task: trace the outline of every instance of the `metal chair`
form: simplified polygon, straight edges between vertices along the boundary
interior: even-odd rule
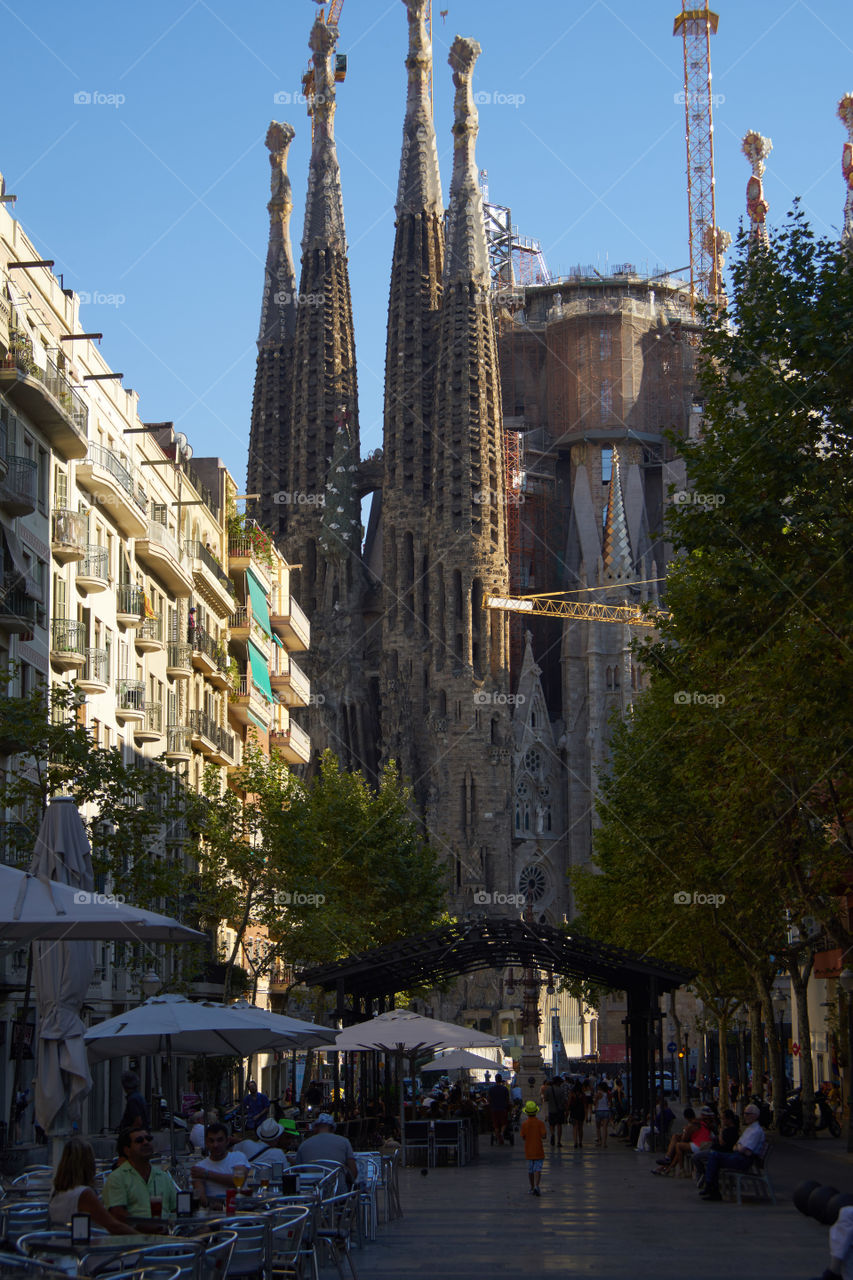
[[[272,1216],[283,1210],[303,1209],[307,1210],[306,1223],[298,1254],[297,1270],[300,1277],[304,1274],[306,1263],[309,1267],[314,1280],[319,1280],[319,1263],[316,1247],[316,1234],[320,1221],[322,1204],[318,1186],[304,1194],[278,1197],[267,1201],[265,1206]]]
[[[382,1168],[382,1187],[384,1191],[384,1221],[389,1222],[395,1218],[402,1218],[403,1214],[399,1192],[400,1149],[396,1149],[393,1153],[380,1156]]]
[[[360,1154],[356,1156],[358,1171],[358,1185],[360,1212],[359,1218],[360,1234],[371,1241],[376,1239],[378,1219],[378,1207],[377,1203],[378,1193],[381,1186],[381,1159]]]
[[[20,1237],[31,1232],[46,1230],[50,1227],[48,1201],[42,1202],[11,1202],[0,1205],[0,1233],[11,1245],[15,1245]]]
[[[281,1206],[272,1212],[273,1221],[271,1231],[271,1271],[273,1275],[278,1274],[295,1277],[301,1274],[302,1268],[301,1263],[302,1243],[311,1215],[309,1208],[302,1206]]]
[[[317,1240],[328,1247],[341,1280],[347,1280],[343,1264],[346,1259],[353,1280],[359,1280],[351,1252],[352,1235],[359,1211],[359,1193],[355,1190],[342,1195],[333,1197],[322,1204],[323,1224],[317,1231]]]
[[[28,1277],[32,1277],[36,1280],[68,1280],[66,1272],[50,1265],[37,1260],[19,1255],[0,1252],[0,1275],[8,1275],[14,1277],[20,1277],[24,1280]]]
[[[193,1240],[174,1238],[164,1238],[164,1243],[120,1252],[105,1260],[103,1253],[87,1255],[80,1261],[80,1271],[84,1274],[97,1268],[97,1276],[108,1276],[112,1279],[117,1274],[149,1267],[173,1269],[182,1280],[202,1280],[202,1267],[203,1245]],[[121,1236],[116,1236],[117,1248],[121,1248]]]
[[[110,1280],[178,1280],[181,1273],[179,1267],[159,1266],[143,1267],[135,1270],[118,1273],[111,1273]]]
[[[175,1224],[172,1236],[183,1238],[188,1237],[203,1247],[201,1264],[202,1280],[222,1280],[227,1275],[237,1237],[236,1231],[223,1229],[219,1230],[199,1230],[198,1222],[188,1221]]]
[[[254,1276],[266,1276],[270,1265],[272,1214],[243,1214],[212,1220],[209,1225],[212,1229],[233,1231],[236,1235],[228,1271],[229,1280],[233,1277]]]

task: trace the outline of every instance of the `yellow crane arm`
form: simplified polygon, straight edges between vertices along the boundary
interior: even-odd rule
[[[331,0],[326,17],[326,25],[337,25],[343,6],[345,0]]]
[[[532,597],[507,597],[489,596],[486,601],[487,608],[503,611],[575,620],[602,621],[654,628],[663,613],[645,615],[635,606],[612,605],[570,600],[559,597],[538,596]]]

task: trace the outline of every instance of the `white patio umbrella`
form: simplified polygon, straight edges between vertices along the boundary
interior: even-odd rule
[[[259,1024],[267,1028],[273,1033],[289,1037],[288,1048],[292,1049],[325,1046],[333,1047],[338,1034],[337,1030],[272,1012],[251,1004],[245,1000],[235,1002],[228,1007],[249,1017]]]
[[[65,1104],[69,1120],[78,1120],[81,1101],[88,1095],[92,1083],[83,1038],[85,1029],[80,1014],[95,967],[95,948],[90,941],[33,942],[33,974],[37,1011],[37,1058],[34,1097],[36,1122],[48,1133]],[[78,894],[94,892],[94,876],[90,847],[78,809],[70,797],[52,800],[43,818],[35,844],[30,870],[33,875],[69,886]]]
[[[466,1050],[455,1050],[443,1056],[437,1057],[420,1070],[425,1071],[435,1071],[440,1070],[447,1073],[459,1070],[502,1070],[502,1063],[495,1060],[478,1055]]]
[[[434,1052],[440,1048],[501,1047],[501,1042],[498,1038],[476,1030],[428,1018],[407,1010],[392,1010],[360,1024],[345,1029],[336,1037],[335,1046],[338,1051],[376,1050],[384,1052],[413,1055],[425,1052]],[[403,1159],[405,1159],[404,1090],[400,1089],[400,1118]]]
[[[0,942],[43,940],[115,940],[131,942],[204,941],[206,935],[182,925],[175,919],[124,903],[113,903],[103,900],[103,895],[92,894],[86,902],[79,901],[80,892],[73,888],[0,864]]]

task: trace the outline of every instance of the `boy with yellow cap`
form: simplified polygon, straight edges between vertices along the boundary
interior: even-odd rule
[[[546,1134],[546,1126],[538,1116],[539,1108],[533,1099],[524,1104],[524,1119],[521,1125],[520,1133],[524,1144],[525,1156],[528,1162],[528,1173],[530,1184],[530,1193],[538,1198],[541,1194],[540,1187],[541,1172],[544,1161],[544,1138]]]

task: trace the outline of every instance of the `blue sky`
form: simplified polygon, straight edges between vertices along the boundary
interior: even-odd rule
[[[115,297],[81,311],[84,326],[104,331],[104,356],[138,392],[144,420],[173,419],[200,455],[218,453],[243,486],[266,237],[269,169],[263,141],[270,119],[290,120],[298,132],[289,157],[295,200],[292,230],[298,264],[310,137],[304,105],[275,103],[275,95],[298,96],[315,5],[308,0],[251,0],[241,7],[221,0],[151,0],[139,6],[85,0],[77,6],[51,0],[36,7],[1,6],[7,127],[0,143],[0,170],[19,199],[14,211],[39,248],[76,289]],[[475,37],[483,47],[474,87],[498,100],[481,105],[478,163],[488,170],[491,199],[510,206],[521,233],[539,238],[552,271],[565,272],[577,263],[633,262],[640,270],[682,267],[688,260],[681,44],[671,33],[678,0],[590,0],[536,7],[508,0],[434,0],[435,114],[445,194],[451,177],[452,88],[446,52],[456,33]],[[837,100],[853,86],[853,52],[849,0],[720,2],[720,31],[713,41],[718,225],[736,231],[749,172],[739,141],[753,127],[774,140],[765,180],[771,222],[781,220],[797,193],[819,233],[838,234],[844,199],[840,162],[845,133],[835,114]],[[386,308],[405,89],[406,20],[402,0],[345,0],[338,48],[350,59],[347,80],[339,89],[337,123],[355,312],[363,452],[380,445]],[[82,93],[113,101],[75,102]]]

